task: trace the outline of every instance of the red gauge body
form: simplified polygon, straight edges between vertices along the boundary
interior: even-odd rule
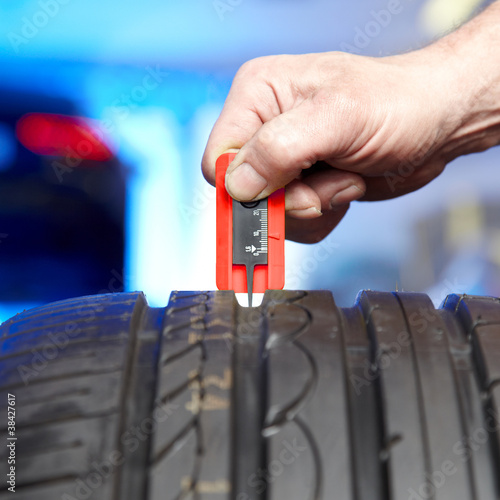
[[[238,293],[244,293],[248,292],[246,269],[245,265],[233,264],[233,200],[225,189],[225,176],[228,166],[235,157],[236,153],[225,153],[219,157],[216,163],[216,192],[217,216],[216,283],[219,290],[233,290]],[[269,289],[282,289],[284,285],[284,251],[285,229],[285,210],[284,189],[280,189],[269,196],[267,200],[267,265],[255,265],[253,277],[253,293],[262,293]]]

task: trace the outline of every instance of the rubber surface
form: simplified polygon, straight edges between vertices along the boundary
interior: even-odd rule
[[[336,308],[331,292],[268,291],[260,308],[240,308],[232,292],[173,292],[167,308],[149,308],[142,293],[109,294],[62,301],[19,314],[0,327],[0,499],[13,498],[6,479],[9,458],[15,458],[15,499],[77,500],[270,499],[325,499],[380,500],[384,499],[491,500],[499,498],[500,445],[498,427],[500,364],[500,304],[499,299],[450,295],[437,310],[425,294],[361,292],[353,308]],[[15,397],[15,442],[7,432],[8,393]]]

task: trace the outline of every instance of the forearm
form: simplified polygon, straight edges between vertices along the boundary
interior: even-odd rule
[[[357,199],[378,200],[401,196],[422,187],[440,174],[448,162],[461,155],[483,150],[500,143],[500,0],[453,33],[420,50],[394,56],[377,58],[336,52],[259,58],[248,62],[238,71],[222,113],[212,131],[203,160],[204,174],[213,181],[216,157],[225,150],[234,148],[239,150],[227,173],[226,186],[231,196],[241,201],[263,198],[282,186],[287,186],[286,209],[295,219],[292,238],[301,241],[318,241],[336,225],[351,202]]]

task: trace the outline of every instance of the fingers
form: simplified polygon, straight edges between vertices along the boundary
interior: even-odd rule
[[[375,177],[365,177],[366,189],[366,193],[361,201],[373,201],[384,200],[401,196],[412,192],[421,188],[430,182],[442,172],[446,165],[442,159],[435,159],[435,160],[425,164],[411,167],[405,171],[401,171],[396,173],[388,171],[382,175]]]
[[[308,212],[309,209],[314,209],[317,216],[331,210],[336,210],[340,207],[364,196],[366,189],[365,180],[358,174],[329,167],[318,171],[313,170],[310,174],[300,180],[294,180],[286,187],[286,209],[289,216],[297,218],[312,218],[312,211]]]
[[[313,172],[301,180],[295,180],[287,186],[285,199],[286,219],[286,238],[303,243],[316,243],[329,234],[336,226],[344,216],[351,202],[364,196],[366,187],[363,178],[356,174],[328,167],[319,171]]]
[[[222,111],[211,132],[202,160],[202,171],[207,181],[213,184],[215,183],[215,164],[218,157],[225,152],[233,150],[238,150],[257,132],[264,122],[279,114],[280,110],[273,90],[267,83],[265,79],[266,58],[260,58],[245,63],[239,70],[233,81]]]
[[[218,156],[229,149],[240,150],[229,166],[226,177],[226,188],[231,196],[241,202],[264,198],[277,189],[286,186],[301,173],[319,160],[344,155],[356,140],[360,140],[359,130],[364,123],[353,110],[354,102],[349,93],[336,91],[327,86],[318,89],[318,79],[302,76],[308,72],[317,76],[310,57],[298,59],[294,58],[293,72],[289,66],[290,59],[277,58],[260,58],[244,64],[237,73],[221,114],[212,131],[202,161],[203,172],[207,180],[213,183],[215,175],[215,163]],[[279,64],[284,68],[284,72],[279,71]]]
[[[225,152],[237,152],[252,136],[262,125],[262,123],[256,114],[248,110],[241,109],[236,116],[240,117],[238,124],[226,119],[226,116],[231,114],[223,112],[216,123],[210,135],[202,160],[202,171],[206,180],[213,185],[215,184],[215,164],[218,157]]]
[[[253,111],[251,105],[245,106],[246,99],[242,93],[240,101],[228,96],[225,106],[209,138],[202,162],[202,167],[205,178],[213,184],[215,178],[214,165],[219,155],[231,149],[239,149],[238,153],[228,169],[226,179],[226,189],[233,198],[242,201],[266,197],[278,188],[283,187],[299,175],[302,170],[311,166],[316,160],[314,143],[319,143],[320,139],[315,133],[321,129],[318,117],[314,116],[314,109],[309,99],[297,107],[263,122],[260,115]],[[316,123],[311,128],[310,122]],[[234,94],[238,93],[235,86]],[[238,122],[233,120],[237,116]]]
[[[286,238],[289,240],[310,244],[318,242],[328,235],[339,223],[349,208],[349,203],[340,207],[336,210],[330,210],[318,218],[310,220],[298,219],[286,215]]]
[[[319,217],[322,215],[321,208],[321,201],[317,193],[309,186],[298,180],[295,180],[286,186],[285,195],[285,210],[288,216],[289,216],[301,219],[310,219]]]
[[[226,188],[232,197],[241,201],[260,199],[267,196],[277,189],[286,185],[296,178],[303,170],[308,168],[316,162],[324,152],[325,144],[332,145],[332,140],[327,136],[331,128],[326,125],[324,113],[318,109],[313,100],[308,98],[296,107],[279,115],[263,124],[243,146],[229,167],[226,179]]]

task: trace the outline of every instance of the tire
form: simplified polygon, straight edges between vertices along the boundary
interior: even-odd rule
[[[337,308],[330,292],[267,291],[260,308],[239,308],[232,291],[211,292],[173,292],[167,308],[150,308],[141,292],[100,295],[62,301],[18,314],[0,327],[0,476],[0,500],[9,498],[14,487],[16,500],[100,500],[249,499],[448,500],[492,500],[500,498],[498,412],[500,392],[500,307],[499,299],[450,295],[438,310],[424,294],[360,292],[353,308]]]

